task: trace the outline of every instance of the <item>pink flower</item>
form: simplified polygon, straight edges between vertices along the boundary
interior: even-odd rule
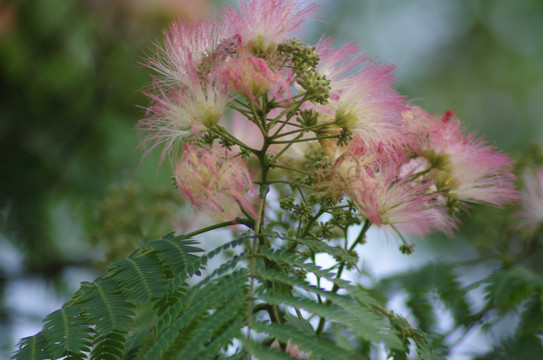
[[[336,121],[338,125],[333,125],[324,130],[324,135],[338,135],[342,127],[352,132],[365,147],[375,147],[382,143],[403,143],[403,132],[401,126],[401,112],[405,109],[404,98],[397,93],[392,86],[394,79],[392,73],[394,66],[376,63],[366,56],[361,54],[355,44],[348,44],[339,49],[333,49],[332,40],[328,38],[320,41],[317,45],[317,51],[321,58],[317,71],[330,81],[330,94],[327,104],[314,106],[320,113],[319,121],[323,123]],[[324,148],[328,155],[333,158],[341,155],[342,149],[338,149],[331,141],[324,141]]]
[[[524,188],[521,193],[521,212],[518,214],[521,219],[521,224],[525,225],[529,227],[529,232],[533,232],[537,226],[543,223],[543,168],[539,168],[536,172],[526,172],[524,175]]]
[[[440,118],[428,114],[419,109],[414,112],[415,116],[410,121],[420,120],[418,131],[414,144],[416,152],[425,157],[430,176],[435,180],[438,190],[451,199],[474,203],[485,203],[499,206],[506,203],[510,203],[518,198],[518,192],[515,188],[515,177],[511,170],[512,162],[508,156],[499,152],[493,147],[488,146],[484,139],[478,138],[475,132],[464,135],[460,121],[454,116],[454,112],[447,112],[444,117]],[[411,123],[411,127],[418,126]]]
[[[230,56],[229,49],[233,46],[228,38],[226,27],[219,21],[198,21],[191,23],[179,22],[172,25],[169,33],[165,33],[165,43],[164,48],[157,46],[157,55],[149,61],[148,66],[160,74],[153,81],[152,92],[144,92],[153,102],[147,109],[146,118],[140,121],[137,126],[143,136],[142,145],[149,152],[159,145],[164,145],[161,158],[161,163],[167,154],[174,152],[179,144],[185,141],[191,136],[215,125],[220,119],[231,96],[226,85],[216,78],[215,68],[220,65]]]
[[[223,79],[231,88],[252,101],[256,104],[256,99],[271,90],[276,97],[280,97],[284,92],[288,91],[289,86],[288,82],[281,73],[273,70],[269,67],[265,60],[248,55],[250,56],[242,56],[226,63],[221,70],[221,75]]]
[[[336,197],[339,191],[344,192],[355,204],[361,215],[379,227],[392,227],[398,231],[422,236],[434,230],[438,230],[450,234],[454,226],[454,219],[447,214],[445,203],[442,197],[435,190],[434,183],[418,175],[418,167],[411,163],[405,153],[390,150],[372,154],[368,154],[365,149],[358,149],[350,144],[347,150],[335,162],[327,178],[318,185],[326,190],[323,192]]]
[[[399,126],[400,112],[404,109],[403,97],[399,96],[391,86],[393,79],[391,73],[393,66],[370,63],[354,78],[352,83],[339,89],[338,94],[339,98],[335,101],[332,97],[329,102],[331,107],[335,112],[335,118],[339,125],[358,135],[366,145],[382,142],[390,142],[400,135]]]
[[[294,36],[304,23],[309,20],[314,13],[317,6],[316,4],[305,5],[304,1],[294,0],[246,0],[239,5],[239,9],[231,7],[225,8],[225,22],[231,26],[233,32],[241,37],[243,46],[248,47],[253,49],[255,53],[269,53],[275,50],[276,46],[289,38]]]
[[[192,143],[184,143],[184,150],[175,170],[175,180],[180,193],[189,200],[196,209],[201,210],[217,220],[232,220],[246,212],[254,217],[258,216],[254,201],[257,199],[256,190],[246,164],[240,159],[232,155],[223,147],[216,145],[210,149],[199,147]]]
[[[422,236],[436,229],[450,234],[455,222],[446,212],[445,203],[435,191],[432,182],[416,178],[413,170],[403,170],[409,166],[404,160],[391,159],[385,160],[381,158],[369,165],[363,166],[356,170],[359,176],[350,178],[346,188],[346,192],[360,210],[361,214],[378,226],[389,225],[393,226],[399,231]]]
[[[223,114],[230,97],[225,87],[220,88],[220,84],[210,84],[204,87],[196,80],[192,87],[182,88],[171,88],[166,91],[158,86],[155,87],[155,93],[145,93],[153,102],[146,111],[146,118],[138,123],[137,127],[143,136],[142,145],[147,149],[147,153],[160,145],[164,145],[160,162],[169,154],[175,154],[178,145],[187,140],[192,134],[197,134],[215,125]]]
[[[333,46],[334,38],[328,37],[320,40],[316,45],[316,53],[321,57],[317,70],[320,75],[324,75],[327,79],[331,81],[331,90],[332,96],[338,96],[342,89],[349,85],[352,80],[362,68],[364,63],[371,61],[370,58],[360,53],[359,47],[354,43],[349,43],[338,49]]]
[[[224,22],[214,19],[207,19],[191,22],[179,21],[171,25],[169,31],[164,31],[164,46],[157,45],[155,55],[148,61],[147,66],[158,73],[157,81],[163,86],[192,85],[194,74],[205,78],[217,64],[221,64],[230,55],[231,49],[236,47],[236,41]]]

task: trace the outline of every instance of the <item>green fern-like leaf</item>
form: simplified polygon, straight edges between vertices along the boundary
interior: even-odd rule
[[[204,350],[197,355],[196,359],[209,359],[214,357],[220,350],[224,348],[231,343],[232,339],[240,335],[243,325],[241,317],[237,317],[233,319],[233,321],[229,322],[227,326],[223,327],[215,337],[206,345]]]
[[[250,236],[250,234],[246,233],[241,235],[237,238],[220,246],[213,250],[205,254],[201,257],[202,261],[204,262],[210,259],[220,253],[228,249],[237,247],[238,246],[244,243]]]
[[[189,277],[199,272],[201,265],[201,256],[194,255],[204,251],[200,248],[196,247],[196,241],[189,239],[185,239],[181,237],[166,236],[161,240],[151,241],[146,244],[146,251],[153,252],[162,261],[164,265],[169,266],[173,272],[179,274],[186,273],[188,278]]]
[[[534,293],[530,300],[526,303],[524,311],[521,316],[521,321],[518,327],[518,335],[523,336],[529,336],[538,333],[540,334],[543,333],[543,291],[539,291]]]
[[[517,306],[535,292],[536,289],[543,287],[543,280],[525,267],[518,267],[511,270],[500,270],[491,275],[487,281],[488,285],[485,290],[487,294],[487,298],[491,303],[495,304],[498,309],[502,311],[506,311],[511,310]]]
[[[113,278],[120,286],[127,297],[132,301],[136,303],[143,303],[148,301],[152,298],[161,296],[167,291],[165,274],[162,266],[160,262],[150,255],[145,255],[118,261],[112,264],[109,270]]]
[[[201,287],[205,285],[212,280],[226,273],[228,273],[237,268],[240,262],[246,259],[246,253],[242,253],[242,254],[234,256],[231,260],[223,264],[216,269],[209,275],[198,284],[197,286]]]
[[[125,334],[118,332],[113,332],[103,336],[98,337],[95,341],[95,344],[90,357],[91,360],[116,360],[121,359],[124,353],[125,345]]]
[[[296,241],[301,244],[305,245],[309,248],[316,253],[325,253],[330,255],[339,261],[344,261],[348,264],[355,266],[358,260],[357,258],[351,255],[345,250],[338,247],[332,247],[327,244],[323,241],[318,240],[314,239],[297,239]]]
[[[358,287],[352,285],[348,282],[342,279],[338,279],[334,273],[328,272],[313,264],[304,262],[303,258],[298,258],[293,255],[279,251],[270,249],[262,253],[262,256],[277,263],[284,263],[292,267],[296,267],[314,273],[316,276],[324,278],[340,288],[348,290],[351,296],[355,297],[357,299],[362,303],[369,306],[379,306],[375,299],[368,295],[365,291]]]
[[[433,331],[437,322],[431,296],[435,294],[439,300],[443,302],[452,312],[454,319],[457,324],[464,324],[468,322],[471,314],[470,309],[465,297],[466,292],[462,287],[454,270],[453,264],[429,264],[417,270],[393,276],[389,278],[381,280],[377,286],[384,294],[401,290],[405,290],[409,296],[406,304],[410,309],[415,317],[418,325],[424,331]]]
[[[434,353],[429,343],[427,335],[423,332],[412,327],[407,320],[403,317],[399,315],[395,315],[393,322],[402,328],[404,333],[404,336],[409,337],[415,342],[418,359],[423,360],[444,360],[444,358]],[[407,359],[406,353],[404,351],[396,352],[393,351],[394,359]],[[405,340],[407,344],[407,337]]]
[[[86,324],[86,320],[79,312],[77,308],[73,307],[64,307],[48,315],[45,319],[44,335],[48,340],[49,345],[48,350],[52,358],[58,358],[64,356],[68,356],[75,359],[81,359],[86,356],[83,352],[89,352],[89,348],[91,344],[90,340],[93,332],[91,328]]]
[[[132,322],[134,314],[133,310],[134,306],[126,297],[111,278],[107,276],[102,276],[92,283],[83,283],[82,288],[85,292],[81,299],[82,304],[81,307],[88,316],[90,323],[96,326],[95,331],[99,334],[106,334],[118,330],[126,330]]]
[[[12,358],[14,360],[39,360],[50,359],[51,356],[47,350],[46,347],[47,342],[42,331],[36,335],[31,337],[26,337],[20,340],[18,345],[18,349],[15,353]]]
[[[284,318],[285,316],[285,321],[290,325],[300,331],[307,334],[313,334],[314,330],[312,326],[309,321],[301,319],[289,313],[285,313]]]
[[[402,343],[386,321],[380,316],[367,307],[349,296],[339,295],[314,286],[301,279],[288,276],[269,269],[268,270],[260,269],[257,272],[257,277],[268,281],[284,283],[291,286],[300,288],[310,293],[322,296],[329,300],[341,310],[335,309],[332,307],[319,304],[310,300],[305,300],[290,297],[284,297],[280,295],[270,295],[264,298],[271,302],[281,303],[296,307],[306,308],[310,311],[314,311],[320,316],[335,319],[340,323],[346,326],[357,336],[369,341],[380,342],[384,342],[389,348],[402,349],[403,347]]]
[[[181,351],[185,344],[177,342],[179,334],[190,326],[192,322],[201,317],[207,316],[209,310],[219,307],[228,302],[235,301],[240,302],[239,296],[247,280],[247,274],[245,270],[240,270],[231,274],[223,276],[204,287],[194,287],[189,290],[185,297],[162,315],[159,319],[154,331],[157,336],[153,344],[143,356],[142,359],[152,360],[161,358],[170,347],[175,346],[176,351]],[[184,334],[189,339],[194,334]],[[234,312],[235,308],[229,311]]]
[[[178,358],[189,360],[197,360],[206,358],[200,355],[203,350],[207,347],[206,343],[213,339],[223,327],[234,320],[236,324],[240,324],[245,314],[242,310],[245,308],[243,294],[240,290],[239,296],[230,297],[228,302],[221,308],[216,311],[210,316],[208,316],[205,320],[200,322],[198,329],[184,347],[183,351],[179,353]]]

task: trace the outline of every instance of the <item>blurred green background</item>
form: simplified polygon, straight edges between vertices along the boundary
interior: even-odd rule
[[[19,337],[31,335],[41,329],[41,319],[66,301],[81,281],[93,279],[108,261],[127,255],[142,242],[188,226],[183,221],[182,205],[172,188],[168,163],[157,169],[158,152],[141,161],[143,151],[136,149],[139,139],[133,125],[144,116],[147,100],[141,93],[150,79],[150,71],[140,65],[153,50],[153,42],[161,42],[161,30],[173,19],[195,17],[229,1],[173,0],[20,0],[0,0],[0,154],[3,166],[0,192],[0,358],[8,357]],[[520,159],[524,159],[529,143],[543,143],[543,0],[411,0],[321,0],[321,20],[306,28],[306,41],[315,42],[322,34],[334,36],[339,44],[355,40],[368,55],[397,65],[398,89],[416,103],[433,113],[453,109],[472,131],[476,129],[492,144]],[[452,247],[449,242],[436,240],[453,256],[462,256],[471,236]],[[472,219],[465,217],[466,229],[477,229]],[[430,250],[438,254],[444,249],[440,245]]]

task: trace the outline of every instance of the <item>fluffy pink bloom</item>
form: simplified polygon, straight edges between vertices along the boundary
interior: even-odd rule
[[[448,112],[441,118],[429,115],[418,109],[412,122],[419,118],[421,122],[415,144],[415,151],[421,154],[426,158],[430,176],[434,177],[438,190],[443,192],[448,197],[466,202],[491,204],[497,206],[514,201],[518,198],[518,192],[515,188],[515,178],[511,168],[512,163],[508,156],[497,151],[494,147],[488,146],[485,140],[478,137],[474,132],[464,135],[461,123],[455,116],[453,112]]]
[[[255,56],[242,56],[226,63],[221,70],[221,75],[223,79],[231,88],[254,102],[257,98],[271,90],[274,96],[279,97],[289,89],[289,83],[280,72],[275,71],[270,68],[264,59],[254,57]]]
[[[543,167],[534,172],[526,172],[524,175],[524,187],[521,193],[521,210],[518,214],[521,220],[521,224],[528,226],[530,233],[534,231],[536,227],[543,223]]]
[[[350,145],[348,149],[336,161],[333,166],[324,186],[332,196],[337,195],[338,190],[344,192],[355,204],[361,215],[379,227],[393,227],[399,231],[422,236],[434,230],[438,230],[450,234],[454,226],[454,219],[447,214],[445,203],[442,197],[435,190],[434,183],[423,178],[417,173],[418,167],[411,165],[405,153],[396,152],[396,156],[389,156],[395,152],[390,150],[368,156],[365,149],[354,148]]]
[[[223,23],[216,21],[207,20],[189,23],[179,22],[172,25],[169,32],[165,33],[165,47],[157,47],[157,55],[149,61],[148,66],[157,72],[158,76],[154,78],[152,92],[144,92],[153,102],[147,109],[146,118],[138,122],[138,128],[143,136],[142,145],[150,151],[159,145],[164,145],[161,163],[167,154],[174,152],[177,146],[191,135],[213,126],[219,121],[231,96],[227,86],[215,77],[215,68],[229,58],[230,54],[228,49],[236,46],[231,44],[232,40],[227,37],[228,33]]]
[[[189,88],[172,88],[165,90],[157,86],[154,93],[146,93],[153,102],[146,111],[146,118],[138,123],[137,127],[143,136],[142,145],[147,148],[147,153],[160,145],[164,145],[161,158],[161,163],[167,155],[175,152],[177,146],[189,137],[215,125],[223,114],[227,104],[231,97],[224,85],[211,83],[206,86],[202,86],[198,79],[194,79],[195,83]]]
[[[232,220],[238,216],[242,215],[242,209],[254,217],[258,216],[254,201],[257,199],[256,190],[246,165],[239,157],[234,157],[224,148],[218,145],[214,145],[211,149],[203,148],[191,143],[184,143],[184,150],[175,170],[175,179],[180,193],[189,200],[195,208],[202,211],[219,220]]]
[[[215,18],[191,22],[179,21],[171,25],[168,31],[164,31],[164,46],[157,45],[155,55],[148,62],[147,66],[158,73],[157,81],[163,86],[192,85],[192,77],[200,72],[203,76],[209,74],[214,66],[223,62],[229,55],[231,48],[236,46],[236,40],[232,38],[232,34],[224,23]],[[187,74],[191,78],[187,80]]]
[[[316,45],[316,52],[320,57],[320,61],[317,70],[320,75],[324,75],[327,79],[331,81],[331,91],[332,97],[337,97],[341,91],[347,86],[360,71],[363,67],[364,63],[371,61],[370,58],[360,53],[360,48],[354,43],[349,43],[338,49],[334,47],[334,42],[333,38],[329,37],[320,40]]]
[[[274,50],[277,45],[294,36],[304,23],[309,20],[313,16],[317,6],[316,4],[308,4],[304,1],[296,0],[246,0],[239,5],[239,9],[231,7],[225,8],[225,22],[229,24],[235,34],[240,36],[244,46],[248,46],[258,51],[267,52]]]
[[[320,114],[321,123],[336,121],[339,125],[330,127],[325,135],[336,135],[344,128],[348,129],[362,142],[365,147],[375,147],[382,143],[402,143],[404,134],[401,128],[401,111],[405,110],[404,98],[397,93],[393,87],[394,78],[392,74],[394,66],[376,63],[366,56],[361,54],[356,45],[350,43],[339,49],[332,48],[332,40],[328,38],[320,41],[317,45],[317,51],[321,58],[317,71],[330,81],[330,96],[327,103],[323,105],[314,105]],[[329,141],[330,146],[324,145],[326,153],[333,158],[341,155],[342,149],[338,149]]]
[[[335,101],[332,97],[329,102],[331,107],[335,110],[335,118],[339,125],[348,129],[359,136],[366,145],[377,142],[389,141],[399,136],[399,116],[404,107],[403,102],[403,97],[399,96],[391,86],[393,79],[391,73],[393,66],[370,63],[354,78],[352,83],[342,88],[338,94],[339,98]]]

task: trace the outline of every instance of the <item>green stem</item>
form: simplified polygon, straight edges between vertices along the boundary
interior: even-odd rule
[[[265,240],[261,233],[261,231],[264,221],[265,215],[266,197],[269,190],[269,185],[267,181],[268,172],[270,168],[266,160],[266,154],[270,144],[265,124],[267,115],[266,111],[262,111],[262,117],[259,117],[253,103],[251,107],[255,122],[258,124],[264,138],[264,143],[261,150],[255,152],[259,161],[261,170],[260,191],[259,190],[260,205],[254,229],[254,235],[249,249],[250,257],[249,271],[250,271],[249,297],[246,323],[250,324],[253,316],[254,298],[254,287],[256,267],[256,259],[258,252],[259,242],[262,246]],[[249,327],[247,334],[247,344],[251,344],[251,328]],[[274,311],[268,311],[272,319]]]
[[[249,117],[250,113],[250,112],[237,106],[232,104],[233,103],[229,103],[228,106],[229,107],[234,110],[237,111],[247,117]]]
[[[218,130],[213,128],[209,129],[220,137],[222,137],[227,140],[233,143],[243,149],[245,149],[249,151],[254,154],[255,154],[259,151],[255,149],[248,146],[227,132],[216,131]]]
[[[295,142],[301,142],[316,141],[326,139],[336,138],[337,140],[338,136],[336,135],[329,135],[331,136],[327,136],[308,138],[304,138],[296,140]],[[294,141],[292,140],[285,140],[283,141],[272,141],[272,144],[286,144],[291,143]]]
[[[301,187],[308,189],[314,189],[310,186],[305,184],[284,180],[268,180],[267,184],[284,184],[292,186]],[[254,183],[259,184],[262,183],[259,181]]]
[[[278,138],[290,135],[301,132],[307,132],[320,129],[328,126],[337,124],[336,120],[333,122],[322,123],[308,127],[303,127],[300,129],[290,131],[285,133],[277,134],[277,133],[272,136],[272,139]]]
[[[299,139],[303,136],[303,133],[300,133],[298,136],[289,143],[278,153],[272,158],[270,162],[273,164],[280,156],[284,153]]]
[[[254,220],[250,219],[236,218],[235,220],[229,221],[224,222],[212,225],[181,236],[183,238],[190,238],[203,233],[211,231],[217,229],[235,225],[239,224],[243,224],[249,228],[253,229],[255,225]]]
[[[273,164],[274,169],[275,168],[279,168],[296,172],[306,175],[311,176],[312,174],[312,173],[298,169],[297,169],[290,167],[282,165],[277,164]]]
[[[294,109],[285,109],[276,117],[269,123],[272,127],[285,115],[289,113],[293,114],[297,113],[302,103],[306,101],[306,94],[300,94],[296,96],[298,96],[302,95],[300,101],[296,100],[296,105]],[[287,119],[287,122],[283,123],[279,129],[271,136],[272,140],[277,134],[279,134],[286,124],[293,116],[292,116]],[[295,96],[293,99],[296,98]]]
[[[311,227],[315,222],[325,211],[324,206],[321,206],[317,214],[308,221],[300,235],[300,232],[298,232],[298,238],[302,238],[303,239],[307,235],[311,228]]]

